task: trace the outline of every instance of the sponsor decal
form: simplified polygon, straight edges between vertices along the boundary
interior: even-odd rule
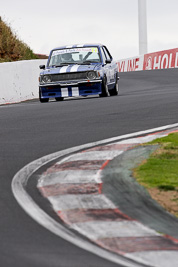
[[[119,72],[124,72],[125,68],[125,61],[119,61],[118,64],[118,68]]]
[[[134,71],[138,70],[139,66],[139,58],[136,58],[128,60],[127,69],[128,73],[130,71]]]
[[[144,55],[144,59],[143,70],[147,70],[162,69],[174,68],[178,68],[178,48],[176,49],[174,49],[157,52]]]
[[[126,72],[135,71],[142,70],[143,68],[143,62],[142,57],[134,57],[136,58],[125,59],[127,60],[122,60],[117,62],[118,66],[118,71],[121,72]]]
[[[178,47],[174,49],[166,50],[152,53],[146,54],[142,56],[126,59],[120,60],[117,62],[118,66],[118,71],[121,72],[139,71],[142,70],[148,70],[163,69],[178,68]]]
[[[147,70],[151,70],[152,68],[152,58],[153,57],[149,56],[146,62],[146,66],[145,69]]]
[[[54,50],[52,54],[52,57],[58,55],[69,53],[74,53],[85,52],[89,52],[96,53],[98,52],[98,48],[96,47],[79,47],[77,48],[70,48],[64,49]]]

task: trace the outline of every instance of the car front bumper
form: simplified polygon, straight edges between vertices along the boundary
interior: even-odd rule
[[[102,90],[102,80],[96,79],[98,80],[88,81],[82,81],[62,82],[57,82],[53,83],[43,84],[40,83],[39,87],[41,98],[52,98],[63,97],[82,96],[93,95],[100,94]]]

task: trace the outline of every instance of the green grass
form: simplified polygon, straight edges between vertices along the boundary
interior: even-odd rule
[[[148,188],[158,188],[161,190],[178,190],[178,133],[172,133],[166,137],[160,138],[148,143],[148,144],[160,144],[159,148],[151,155],[147,161],[143,163],[134,170],[134,176],[137,180],[141,184]]]

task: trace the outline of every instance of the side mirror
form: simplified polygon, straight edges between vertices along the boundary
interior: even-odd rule
[[[39,68],[41,69],[45,69],[45,65],[40,65]]]
[[[111,59],[106,59],[105,63],[108,64],[112,63],[111,62]]]

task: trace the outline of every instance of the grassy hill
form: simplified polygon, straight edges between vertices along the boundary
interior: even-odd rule
[[[13,32],[10,27],[10,26],[6,25],[8,24],[2,20],[0,16],[0,62],[5,62],[23,60],[35,59],[39,58],[39,56],[34,54],[33,52],[28,45],[18,39],[17,35],[13,33]]]

